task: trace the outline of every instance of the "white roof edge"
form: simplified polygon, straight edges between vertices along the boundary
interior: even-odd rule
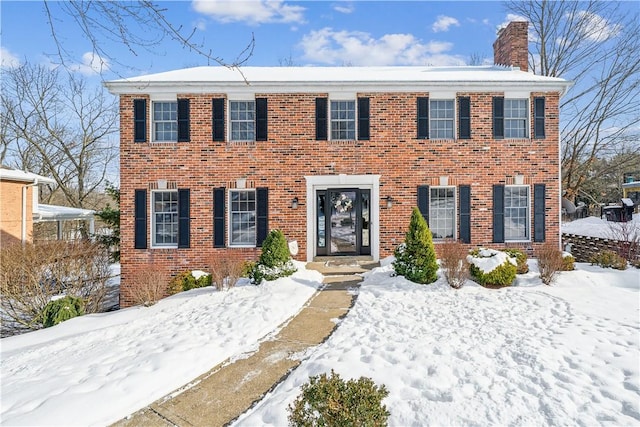
[[[42,176],[32,173],[24,171],[12,169],[0,168],[0,179],[31,183],[44,184],[54,184],[57,182],[50,178]]]
[[[38,213],[34,212],[33,217],[34,221],[38,222],[41,221],[68,220],[79,219],[90,219],[94,217],[96,211],[85,209],[56,205],[38,204],[39,208]]]

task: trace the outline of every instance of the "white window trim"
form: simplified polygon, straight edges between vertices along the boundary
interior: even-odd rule
[[[505,105],[503,115],[503,127],[505,135],[503,139],[514,140],[526,140],[531,139],[531,109],[531,102],[529,97],[504,97]],[[514,101],[513,100],[526,102],[525,111],[526,111],[525,126],[524,130],[526,135],[523,137],[510,137],[506,136],[506,124],[507,120],[511,120],[506,117],[506,100]]]
[[[226,112],[225,122],[226,120],[226,140],[231,143],[240,143],[255,142],[256,140],[255,133],[256,135],[256,102],[255,97],[249,98],[245,96],[241,97],[227,98]],[[231,102],[254,102],[254,139],[232,139],[232,130],[231,107]]]
[[[176,192],[176,198],[178,201],[178,195],[177,197],[178,190],[166,189],[158,189],[156,190],[151,190],[149,199],[150,199],[149,203],[150,223],[151,225],[149,229],[150,235],[151,249],[178,249],[178,243],[177,243],[179,236],[176,236],[176,243],[169,245],[160,245],[156,244],[155,233],[156,226],[154,204],[154,194],[164,192]]]
[[[457,103],[455,97],[451,98],[441,98],[443,97],[433,98],[429,97],[428,113],[429,127],[429,140],[433,140],[438,141],[438,140],[445,141],[452,141],[457,140]],[[435,138],[431,136],[432,129],[431,122],[432,118],[431,109],[431,101],[452,101],[453,105],[453,109],[452,126],[453,134],[451,138]]]
[[[529,185],[524,184],[520,185],[505,185],[505,200],[506,198],[506,188],[527,188],[527,209],[526,218],[527,220],[526,229],[528,236],[526,239],[511,239],[507,238],[506,233],[506,203],[504,203],[504,210],[503,214],[505,219],[503,227],[504,239],[505,242],[514,243],[526,243],[532,241],[532,222],[531,218],[532,212],[532,205],[531,186]]]
[[[458,210],[458,190],[457,186],[451,185],[442,186],[441,184],[436,186],[429,186],[429,192],[428,196],[429,202],[429,217],[431,220],[431,189],[452,188],[454,192],[453,197],[454,201],[453,216],[453,240],[457,240],[458,236],[458,222],[457,218]],[[439,243],[446,242],[449,238],[437,238],[433,238],[434,243]]]
[[[328,140],[331,141],[341,141],[339,142],[358,141],[358,100],[356,95],[352,98],[346,98],[342,97],[338,98],[329,98],[328,103]],[[336,139],[332,138],[332,120],[331,116],[332,110],[332,102],[354,102],[354,139]]]
[[[159,98],[157,99],[150,99],[151,104],[150,119],[151,126],[149,126],[149,133],[150,131],[149,141],[156,144],[163,144],[167,143],[170,144],[177,143],[177,128],[176,131],[176,140],[156,140],[155,125],[156,121],[154,111],[155,113],[155,103],[176,103],[176,126],[177,124],[177,98],[171,99],[163,99]]]
[[[256,248],[257,244],[255,241],[257,237],[257,193],[257,188],[231,188],[227,190],[226,198],[227,200],[226,212],[227,228],[227,233],[228,239],[227,243],[228,247],[233,248]],[[254,244],[250,245],[246,244],[236,244],[232,243],[232,230],[233,226],[232,221],[232,213],[231,204],[232,202],[231,193],[235,191],[236,192],[253,191],[255,200],[255,211],[256,232],[254,236]]]

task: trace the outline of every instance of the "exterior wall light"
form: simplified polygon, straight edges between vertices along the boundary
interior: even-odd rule
[[[392,208],[394,200],[391,196],[387,196],[385,200],[386,200],[386,208],[388,209]]]
[[[299,199],[296,197],[294,197],[291,202],[291,208],[293,209],[297,209],[299,204]]]

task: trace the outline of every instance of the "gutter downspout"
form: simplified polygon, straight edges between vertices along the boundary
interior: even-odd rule
[[[28,187],[34,187],[38,185],[37,178],[34,183],[23,185],[22,190],[22,203],[21,226],[21,240],[23,247],[26,243],[27,237],[27,191]]]

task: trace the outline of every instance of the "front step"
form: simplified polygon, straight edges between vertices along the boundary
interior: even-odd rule
[[[316,257],[313,262],[307,263],[306,268],[311,270],[315,270],[326,276],[343,275],[352,275],[364,273],[380,266],[379,262],[375,261],[370,257]]]

